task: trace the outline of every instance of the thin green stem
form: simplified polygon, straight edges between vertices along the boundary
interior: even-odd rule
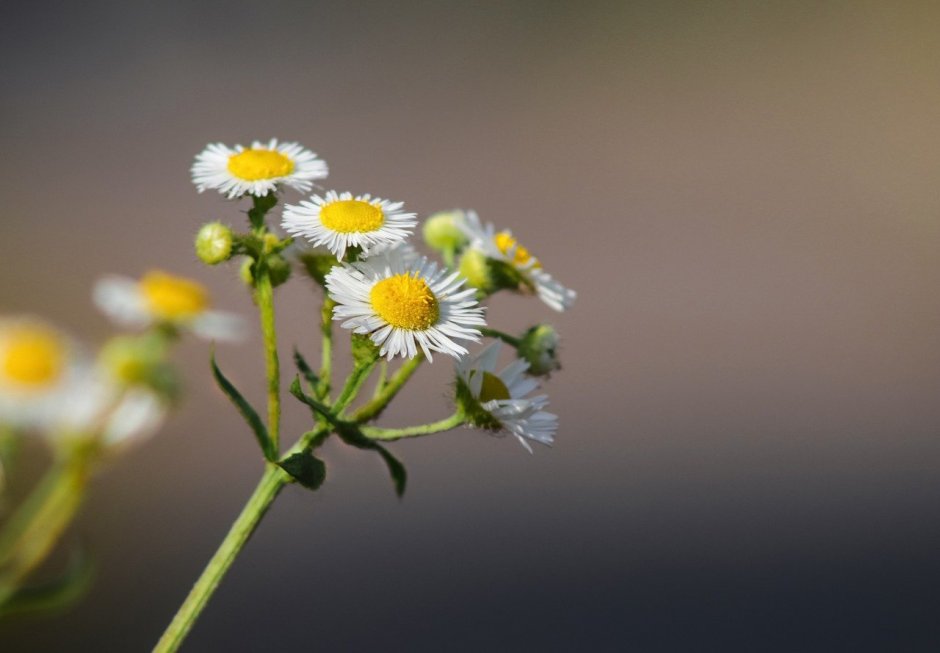
[[[372,439],[388,441],[434,434],[453,429],[465,423],[465,415],[459,411],[449,417],[432,423],[411,427],[388,429],[373,427],[362,427],[361,430],[363,434]]]
[[[177,650],[208,602],[214,592],[266,512],[285,484],[290,480],[290,476],[274,463],[266,463],[266,469],[260,481],[226,536],[192,589],[154,649],[154,653],[172,652]]]
[[[442,252],[442,257],[446,267],[452,270],[456,270],[455,261],[455,247],[445,247]]]
[[[333,334],[332,321],[332,314],[335,303],[329,296],[325,296],[321,310],[321,317],[320,328],[322,336],[320,380],[319,386],[316,390],[317,396],[322,399],[327,399],[329,395],[331,383],[332,365],[332,340]]]
[[[377,417],[387,406],[419,367],[424,360],[423,354],[419,353],[416,357],[407,360],[397,372],[393,374],[379,394],[354,412],[351,417],[352,421],[359,423],[366,422]]]
[[[258,276],[255,291],[256,301],[259,309],[264,346],[266,367],[268,403],[268,432],[275,452],[279,451],[280,407],[280,377],[273,295],[273,288],[269,273],[265,268]]]
[[[485,327],[481,327],[480,330],[483,336],[498,339],[516,348],[520,346],[520,339],[516,337],[498,330]]]
[[[90,470],[90,453],[83,450],[75,450],[69,455],[58,460],[9,523],[0,543],[0,561],[4,568],[0,576],[0,606],[11,597],[30,573],[36,569],[46,558],[74,517],[82,501]]]
[[[380,396],[386,384],[388,376],[388,361],[383,357],[379,362],[379,377],[376,383],[372,399]]]
[[[338,417],[341,416],[343,412],[356,397],[363,384],[377,363],[377,359],[365,364],[356,365],[346,381],[340,395],[332,406],[332,413]]]

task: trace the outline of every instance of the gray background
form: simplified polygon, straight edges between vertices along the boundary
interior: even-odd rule
[[[940,448],[939,146],[940,11],[928,3],[341,3],[82,3],[11,6],[0,23],[0,266],[2,311],[46,314],[93,343],[110,332],[89,301],[91,284],[104,272],[137,274],[157,265],[208,283],[219,307],[253,315],[233,269],[202,269],[191,252],[191,236],[205,219],[239,220],[235,207],[212,195],[197,196],[187,176],[192,157],[209,141],[241,142],[273,136],[301,141],[330,162],[329,186],[401,200],[421,214],[453,206],[475,207],[484,218],[510,226],[557,277],[580,292],[575,311],[558,316],[534,300],[496,299],[491,322],[511,330],[548,318],[564,333],[564,370],[547,385],[562,425],[554,448],[527,454],[513,441],[465,431],[393,446],[412,473],[408,495],[397,501],[378,459],[329,445],[330,481],[316,496],[292,487],[284,492],[196,627],[185,650],[481,651],[936,650],[938,646]],[[63,617],[0,625],[0,649],[15,651],[143,651],[152,646],[261,473],[253,440],[209,380],[205,342],[182,346],[189,398],[162,433],[101,475],[70,541],[87,543],[101,568],[87,601]],[[424,370],[386,417],[391,426],[444,416],[451,365],[443,360]],[[317,294],[299,280],[277,294],[286,355],[292,342],[314,355]],[[220,361],[247,393],[260,400],[262,364],[256,327],[248,344],[219,348]],[[304,428],[304,410],[288,403],[287,434]]]

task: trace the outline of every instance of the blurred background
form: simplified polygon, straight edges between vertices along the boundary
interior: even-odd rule
[[[240,224],[240,206],[194,190],[187,169],[208,141],[298,140],[329,161],[328,187],[401,200],[421,215],[459,205],[512,230],[556,278],[580,292],[573,312],[557,315],[535,300],[499,297],[489,310],[492,323],[511,331],[548,319],[563,333],[563,370],[546,385],[562,424],[555,447],[528,454],[513,440],[467,430],[392,446],[411,471],[408,493],[399,501],[377,457],[328,445],[329,481],[316,495],[289,487],[272,509],[183,647],[188,651],[689,651],[931,651],[940,648],[940,292],[940,120],[940,11],[934,3],[798,2],[220,3],[19,3],[0,22],[0,305],[3,311],[42,313],[95,343],[112,330],[90,303],[90,287],[102,273],[140,274],[155,265],[206,282],[219,307],[254,316],[235,269],[204,269],[192,254],[192,235],[209,218]],[[248,496],[262,470],[253,438],[209,379],[207,343],[183,346],[189,398],[163,432],[101,475],[69,542],[86,544],[97,558],[99,578],[85,601],[64,616],[0,624],[2,651],[143,651],[151,648]],[[402,426],[445,416],[451,363],[437,360],[410,385],[383,422]],[[293,342],[316,359],[318,294],[300,277],[277,292],[284,358]],[[263,369],[257,326],[249,343],[219,348],[220,364],[260,403]],[[286,434],[304,428],[306,411],[288,402]]]

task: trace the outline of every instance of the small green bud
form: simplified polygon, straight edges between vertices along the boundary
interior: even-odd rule
[[[266,259],[272,286],[276,287],[286,282],[290,276],[292,270],[288,261],[281,254],[269,254]]]
[[[529,363],[528,373],[534,376],[540,376],[547,375],[561,367],[557,354],[557,348],[559,341],[558,333],[551,325],[541,324],[528,329],[521,337],[517,350],[518,356]]]
[[[166,342],[164,338],[145,335],[140,337],[120,336],[110,339],[102,348],[99,355],[99,365],[117,382],[125,386],[145,386],[156,392],[165,399],[172,400],[177,396],[179,388],[176,372],[167,360]]]
[[[483,252],[477,249],[469,249],[464,253],[460,259],[458,267],[459,271],[466,279],[469,286],[476,288],[485,294],[489,294],[496,289],[494,285],[487,258]]]
[[[334,266],[339,264],[336,258],[330,253],[306,252],[300,256],[300,261],[303,265],[306,272],[312,278],[321,286],[325,286],[325,279]]]
[[[199,259],[208,265],[216,265],[228,260],[231,256],[233,241],[233,234],[230,228],[218,222],[206,223],[199,231],[195,240],[195,250]]]
[[[247,287],[254,287],[254,260],[248,256],[244,256],[239,269],[239,276],[241,280]]]
[[[499,290],[506,289],[517,291],[525,287],[525,283],[519,272],[506,262],[488,258],[480,249],[470,248],[463,253],[458,265],[458,270],[467,280],[468,285],[477,289],[484,295],[490,295]]]
[[[437,251],[459,251],[467,244],[468,238],[460,226],[464,220],[464,211],[456,210],[444,211],[433,214],[425,220],[423,227],[423,237],[426,244]]]

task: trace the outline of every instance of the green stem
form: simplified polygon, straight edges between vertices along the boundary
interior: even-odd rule
[[[283,487],[293,479],[275,463],[267,463],[264,474],[237,518],[154,649],[154,653],[164,653],[177,651],[236,558]],[[327,431],[322,427],[304,434],[285,456],[289,456],[304,450],[316,439]]]
[[[340,395],[332,406],[332,411],[338,418],[348,406],[356,397],[363,384],[377,363],[377,359],[370,362],[355,366],[352,372],[347,379],[343,389]]]
[[[450,417],[428,424],[410,427],[391,429],[372,427],[361,427],[362,433],[372,439],[390,441],[405,438],[429,435],[453,429],[465,423],[465,415],[459,411]]]
[[[317,396],[322,399],[328,399],[331,384],[332,364],[332,340],[333,334],[332,321],[332,314],[335,303],[328,295],[324,300],[321,310],[321,319],[320,328],[322,336],[321,361],[321,367],[319,375],[320,381],[319,387],[316,390]]]
[[[454,270],[456,269],[455,262],[455,249],[452,247],[446,247],[442,252],[442,258],[447,268]]]
[[[273,288],[269,273],[265,268],[258,276],[255,295],[260,314],[262,332],[263,336],[268,386],[267,390],[268,398],[268,431],[275,452],[279,451],[280,405],[280,378],[273,296]]]
[[[372,399],[379,397],[384,389],[388,376],[388,361],[383,357],[379,362],[379,377],[376,383]]]
[[[514,347],[518,348],[520,344],[520,339],[516,337],[498,330],[485,327],[481,327],[480,330],[483,336],[501,340],[506,343]]]
[[[407,360],[397,372],[393,374],[379,394],[354,412],[351,417],[352,421],[359,423],[366,422],[377,417],[385,408],[419,367],[424,360],[423,354],[419,353],[416,357]]]
[[[77,450],[58,461],[11,520],[3,534],[0,544],[0,562],[4,567],[0,580],[0,606],[12,596],[29,574],[43,562],[75,515],[82,501],[90,470],[90,453],[83,450]]]

